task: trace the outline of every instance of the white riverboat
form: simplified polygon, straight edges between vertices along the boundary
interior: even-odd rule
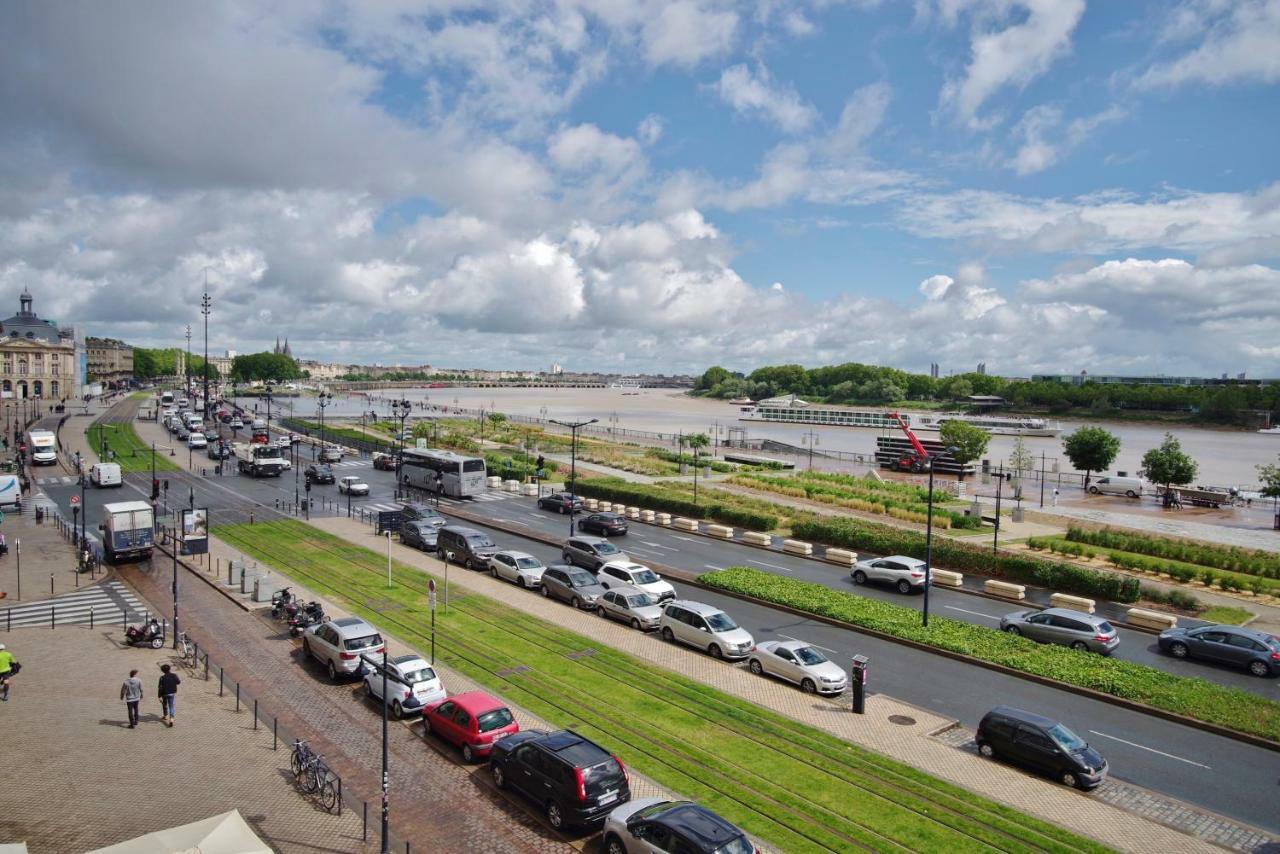
[[[981,428],[993,434],[1053,437],[1057,436],[1063,431],[1059,423],[1040,418],[1011,415],[981,415],[960,413],[918,414],[913,420],[912,425],[914,429],[922,431],[938,431],[946,421],[962,421]]]
[[[890,410],[863,409],[825,404],[812,404],[793,395],[760,400],[752,405],[739,406],[739,420],[808,424],[820,426],[842,426],[898,429],[898,424],[890,415]],[[903,419],[912,424],[911,417],[904,414]]]
[[[1275,425],[1270,427],[1258,430],[1258,434],[1271,435],[1280,435],[1280,425]]]

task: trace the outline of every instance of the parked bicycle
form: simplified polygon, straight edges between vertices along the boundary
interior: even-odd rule
[[[178,640],[182,658],[186,662],[195,664],[197,659],[197,650],[195,644],[186,632],[180,632]]]
[[[316,795],[324,809],[331,812],[338,804],[337,778],[324,762],[322,756],[313,752],[303,741],[295,741],[293,754],[291,758],[291,768],[303,793]]]

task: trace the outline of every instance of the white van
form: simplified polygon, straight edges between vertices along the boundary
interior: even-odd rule
[[[115,486],[119,487],[123,485],[121,466],[115,463],[99,463],[93,465],[89,472],[90,482],[96,487],[110,487]]]
[[[57,442],[55,434],[50,430],[36,429],[29,432],[29,444],[32,463],[36,465],[53,465],[57,463]]]
[[[1089,492],[1093,494],[1124,495],[1131,498],[1139,498],[1143,493],[1143,483],[1140,478],[1113,476],[1105,476],[1092,481],[1089,487]]]
[[[0,505],[20,505],[22,497],[21,484],[19,477],[15,474],[0,474]]]

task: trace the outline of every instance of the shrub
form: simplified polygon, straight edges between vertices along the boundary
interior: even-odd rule
[[[717,522],[767,532],[779,526],[777,515],[730,504],[732,497],[715,490],[705,490],[706,503],[696,503],[679,492],[659,486],[634,484],[615,478],[593,478],[577,482],[576,490],[581,496],[598,498],[659,511],[695,518],[706,518]]]
[[[1086,530],[1071,526],[1066,536],[1071,541],[1208,567],[1273,578],[1280,577],[1280,554],[1229,546],[1191,542],[1138,533],[1122,532],[1107,528],[1100,530]]]

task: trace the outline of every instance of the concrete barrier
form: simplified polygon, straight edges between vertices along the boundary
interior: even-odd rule
[[[500,488],[502,484],[502,478],[497,476],[491,476],[487,478],[487,484],[489,488]]]
[[[788,539],[783,541],[783,550],[788,553],[804,555],[812,555],[813,551],[813,547],[810,543],[802,541]]]
[[[507,480],[503,482],[503,491],[515,493],[519,492],[521,485],[520,481],[512,479],[513,480]]]
[[[586,498],[584,501],[584,508],[589,511],[594,511],[598,510],[598,503],[597,499],[591,498]]]
[[[1137,608],[1131,608],[1126,611],[1126,622],[1133,625],[1164,631],[1163,630],[1176,627],[1177,623],[1177,615]]]
[[[987,592],[1000,597],[1020,600],[1025,598],[1025,586],[1001,581],[993,579],[989,579],[984,582],[984,588]]]
[[[638,520],[640,516],[640,508],[631,506],[626,507],[626,515],[628,519],[634,520]]]
[[[963,583],[963,574],[958,572],[951,571],[934,568],[930,568],[931,584],[938,585],[956,587],[961,587]]]
[[[640,521],[647,523],[655,523],[655,512],[647,509],[641,509],[639,515]]]
[[[699,531],[699,521],[697,520],[680,517],[675,519],[671,524],[675,528],[686,531],[695,532]]]
[[[742,540],[747,543],[755,545],[768,546],[772,544],[772,535],[765,533],[750,531],[745,531],[742,536]]]
[[[526,483],[521,485],[520,494],[523,496],[538,496],[538,485],[534,483]]]
[[[613,503],[611,509],[613,513],[625,514],[627,509],[625,504],[619,503]],[[611,508],[604,508],[602,506],[602,510]]]
[[[1053,593],[1051,596],[1051,604],[1054,606],[1079,611],[1090,614],[1095,613],[1095,600],[1059,593]]]
[[[856,552],[837,548],[828,548],[825,553],[825,560],[845,566],[852,566],[857,560],[858,556]]]
[[[659,512],[655,514],[655,518],[658,525],[663,526],[670,526],[672,522],[671,514]]]
[[[733,539],[733,529],[731,526],[727,526],[714,524],[707,524],[707,533],[712,536],[727,539]]]

